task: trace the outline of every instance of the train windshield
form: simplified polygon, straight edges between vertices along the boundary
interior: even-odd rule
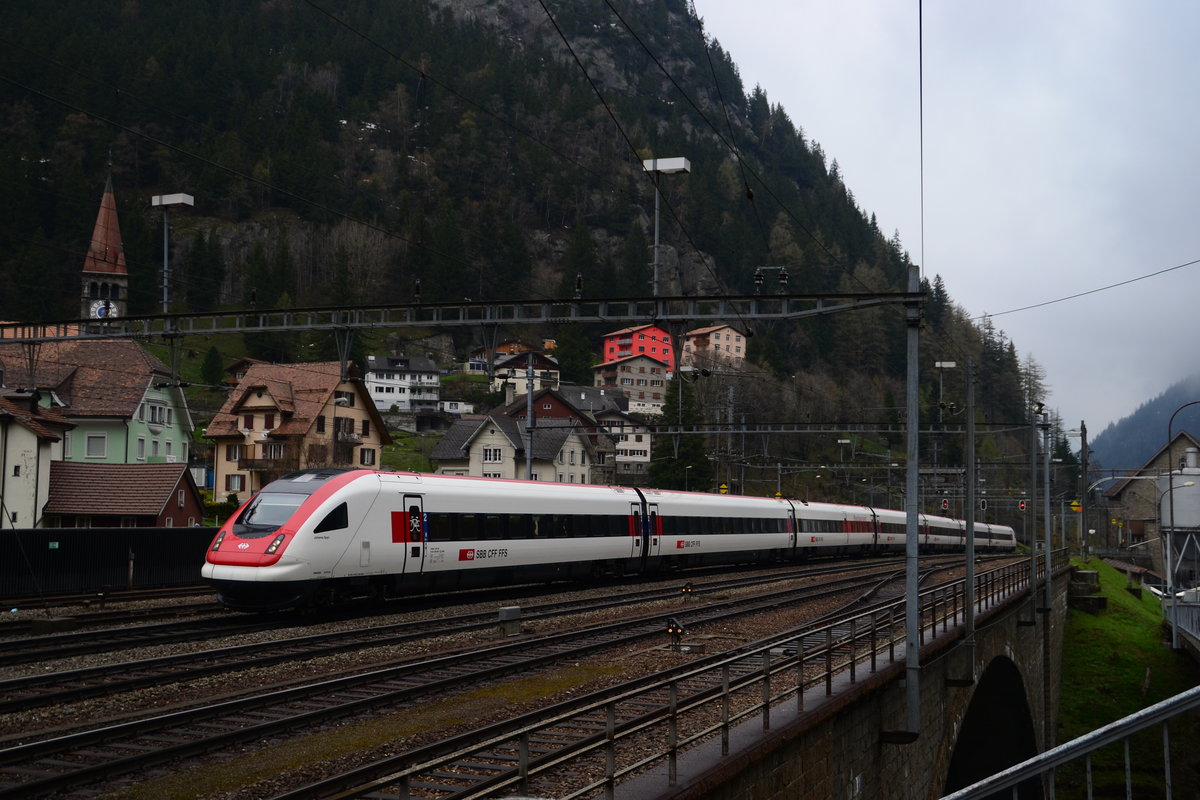
[[[260,492],[245,508],[234,523],[233,533],[242,538],[258,538],[274,532],[290,518],[309,495],[292,493]]]

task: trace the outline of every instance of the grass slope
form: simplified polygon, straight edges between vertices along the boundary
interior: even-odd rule
[[[1102,593],[1109,599],[1106,612],[1097,615],[1071,610],[1064,639],[1058,739],[1060,744],[1200,684],[1200,667],[1188,654],[1171,652],[1157,597],[1144,590],[1139,598],[1128,590],[1127,576],[1096,558],[1079,566],[1099,573]],[[1200,717],[1191,714],[1169,723],[1174,798],[1200,798]],[[1163,797],[1163,741],[1161,728],[1154,728],[1131,739],[1134,796]],[[1116,744],[1093,755],[1093,789],[1096,797],[1125,796],[1124,748]],[[1086,780],[1082,763],[1058,772],[1057,788],[1082,791]]]

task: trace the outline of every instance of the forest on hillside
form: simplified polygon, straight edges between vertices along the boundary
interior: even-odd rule
[[[756,269],[769,267],[763,292],[903,292],[910,261],[898,233],[885,234],[842,181],[837,163],[760,87],[744,87],[735,62],[683,0],[613,0],[604,3],[428,0],[381,4],[349,0],[155,4],[46,0],[7,10],[0,98],[0,204],[0,319],[70,319],[78,315],[78,278],[105,179],[113,176],[130,278],[130,313],[155,313],[161,294],[161,216],[148,206],[153,193],[188,192],[197,205],[172,223],[171,311],[194,314],[214,309],[567,297],[633,297],[650,295],[655,181],[640,165],[644,158],[686,156],[691,173],[661,176],[661,295],[752,294]],[[906,333],[902,307],[884,307],[784,324],[730,322],[752,333],[749,368],[725,379],[738,385],[730,414],[821,420],[897,421],[903,402]],[[926,280],[921,382],[926,419],[937,417],[938,392],[963,404],[962,370],[938,377],[935,361],[975,361],[980,419],[1020,423],[1043,390],[1041,369],[990,323],[976,325],[937,275]],[[589,382],[599,328],[562,326],[545,334],[559,340],[566,377]],[[275,360],[302,360],[298,338],[261,337],[238,345],[254,355]],[[450,346],[433,354],[445,365],[485,341],[483,332],[454,335]],[[988,455],[1002,461],[1024,445],[998,434]],[[792,458],[814,458],[828,443],[794,446]],[[365,345],[400,350],[408,343],[391,336]],[[961,446],[948,440],[941,455],[951,460]],[[789,275],[786,287],[772,285],[780,266]]]

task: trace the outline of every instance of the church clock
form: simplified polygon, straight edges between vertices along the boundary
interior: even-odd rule
[[[118,316],[118,310],[115,304],[110,300],[95,300],[90,305],[90,317],[97,319],[106,319]]]

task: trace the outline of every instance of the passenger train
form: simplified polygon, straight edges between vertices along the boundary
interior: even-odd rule
[[[906,513],[872,507],[614,486],[553,483],[352,469],[327,468],[298,471],[272,482],[249,499],[220,529],[208,550],[201,576],[216,588],[223,605],[237,610],[263,610],[332,605],[357,597],[390,597],[425,592],[531,582],[645,573],[716,563],[780,562],[818,554],[841,555],[905,551]],[[965,522],[944,517],[921,515],[918,542],[922,552],[963,550]],[[1013,531],[1006,526],[976,523],[976,551],[1010,551],[1016,546]]]

